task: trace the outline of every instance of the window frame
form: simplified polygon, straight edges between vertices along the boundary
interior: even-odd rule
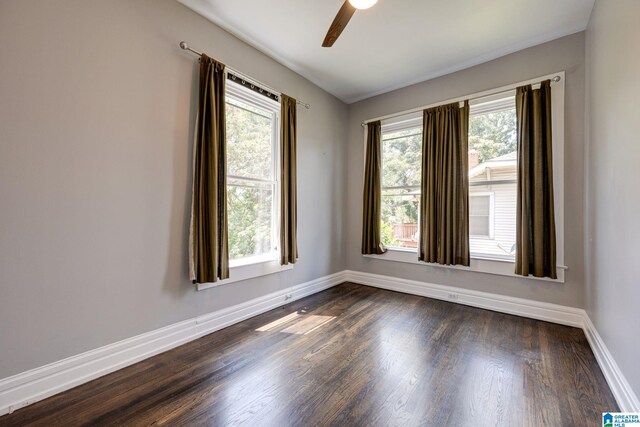
[[[483,192],[469,193],[469,212],[471,209],[471,197],[489,197],[489,206],[488,225],[489,235],[472,235],[470,231],[469,238],[474,237],[472,238],[479,239],[492,240],[495,238],[494,229],[495,214],[494,197],[494,192],[490,191],[485,191]],[[471,213],[469,213],[469,217],[472,217]],[[481,253],[476,255],[482,255]]]
[[[469,99],[471,108],[475,104],[486,102],[491,99],[506,98],[510,92],[515,94],[515,88],[529,83],[538,88],[540,81],[560,76],[560,81],[551,83],[552,97],[552,138],[553,160],[554,202],[556,233],[557,279],[531,277],[523,277],[514,273],[515,260],[470,253],[470,267],[442,265],[434,263],[425,263],[417,259],[417,250],[405,248],[397,248],[389,247],[387,252],[383,254],[367,254],[362,256],[368,258],[421,265],[430,268],[441,268],[486,273],[526,279],[565,283],[565,272],[568,268],[564,263],[564,164],[565,90],[565,70],[554,73],[488,90],[437,102],[426,106],[392,114],[392,118],[379,118],[367,120],[381,120],[381,127],[384,131],[385,126],[396,126],[401,123],[418,118],[422,119],[422,110]],[[363,152],[366,152],[366,130],[364,136]]]
[[[384,135],[390,133],[419,128],[422,135],[422,116],[419,117],[415,117],[381,126],[380,142],[381,146],[381,173],[382,175],[380,180],[381,184],[381,193],[387,190],[400,190],[417,191],[419,196],[421,194],[421,185],[388,187],[383,186],[383,182],[384,158],[383,153]],[[385,249],[410,252],[417,252],[417,247],[416,249],[398,246],[385,246]],[[418,239],[419,241],[420,229],[420,209],[418,209]],[[381,194],[381,199],[385,196]]]
[[[230,278],[210,283],[197,284],[197,289],[202,290],[236,282],[292,269],[292,264],[280,265],[280,213],[281,193],[280,136],[280,129],[281,123],[280,118],[281,104],[231,81],[227,80],[225,94],[225,106],[228,98],[268,111],[272,115],[271,148],[272,161],[271,166],[272,176],[271,180],[227,174],[227,186],[232,185],[229,181],[265,184],[271,185],[273,189],[273,196],[271,222],[272,240],[273,250],[265,254],[229,260]]]

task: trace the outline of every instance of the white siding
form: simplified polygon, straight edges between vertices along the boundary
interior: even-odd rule
[[[488,172],[491,180],[509,180],[516,179],[516,170],[512,168],[502,168],[498,169],[490,169]]]

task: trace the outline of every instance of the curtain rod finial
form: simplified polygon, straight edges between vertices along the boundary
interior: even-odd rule
[[[188,45],[185,41],[181,41],[179,44],[180,48],[182,48],[184,50],[188,49]]]

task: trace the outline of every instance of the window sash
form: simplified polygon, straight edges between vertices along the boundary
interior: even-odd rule
[[[384,186],[384,173],[385,167],[384,144],[390,142],[422,135],[422,128],[420,123],[419,127],[415,120],[411,120],[395,124],[387,125],[386,126],[392,126],[387,128],[383,125],[383,128],[381,136],[381,187],[382,191],[394,189],[403,189],[408,188],[420,190],[420,185],[396,186]],[[417,132],[415,132],[400,136],[388,138],[386,136],[405,131],[414,130]],[[421,163],[417,166],[421,167]]]
[[[270,144],[271,148],[270,176],[261,178],[254,176],[232,175],[226,175],[229,177],[234,177],[250,179],[260,179],[272,181],[277,181],[278,160],[276,157],[278,153],[279,142],[277,138],[279,127],[279,113],[274,109],[270,111],[264,108],[263,103],[251,102],[251,98],[259,95],[249,94],[241,97],[236,94],[237,89],[230,92],[227,86],[226,103],[234,107],[260,117],[265,118],[270,120],[271,134],[271,139]],[[236,103],[244,104],[261,111],[256,112],[235,104]],[[242,89],[246,91],[248,89]],[[228,101],[236,102],[233,103]]]
[[[240,108],[254,114],[271,119],[271,176],[264,178],[227,174],[227,188],[232,186],[257,188],[268,186],[272,192],[271,215],[271,250],[267,253],[246,257],[233,258],[229,260],[230,267],[237,267],[255,263],[263,262],[267,259],[278,259],[280,250],[279,246],[280,204],[280,187],[279,182],[280,158],[280,143],[279,139],[280,121],[280,104],[261,95],[254,93],[240,85],[226,85],[226,101],[230,100],[248,105],[265,112],[268,116],[260,114],[237,105],[231,104],[236,108]]]
[[[237,108],[248,113],[252,114],[268,119],[272,119],[272,115],[269,112],[258,107],[253,107],[260,110],[258,111],[254,111],[243,106],[237,104],[250,104],[245,101],[241,101],[232,96],[227,96],[225,99],[225,103],[235,108]]]
[[[256,262],[265,260],[266,259],[274,259],[278,258],[278,241],[277,236],[274,232],[275,223],[277,212],[274,201],[276,198],[277,192],[276,183],[265,183],[248,180],[241,180],[227,181],[227,189],[234,187],[236,188],[253,189],[260,191],[268,191],[271,195],[271,205],[269,214],[270,220],[270,249],[259,253],[245,256],[241,256],[234,258],[230,258],[230,263],[232,262],[236,265],[242,265],[250,263],[252,260]]]
[[[420,194],[420,186],[386,186],[381,187],[381,189],[384,193],[384,191],[403,190],[407,190],[411,192],[413,191],[413,192],[417,191],[417,194]]]
[[[494,196],[493,192],[478,192],[469,194],[469,239],[478,241],[483,240],[493,240],[495,237],[495,215]],[[500,93],[477,99],[470,107],[470,118],[479,116],[508,110],[515,109],[515,91],[511,91],[507,93]],[[518,184],[516,179],[487,179],[480,181],[470,181],[468,185],[469,189],[476,187],[509,184]],[[484,197],[488,198],[488,214],[471,214],[471,205],[473,197]],[[486,218],[487,228],[487,234],[471,234],[471,218]],[[503,257],[495,254],[486,254],[482,252],[470,252],[471,257]],[[513,259],[508,254],[504,258]]]
[[[250,177],[235,175],[227,175],[228,180],[238,181],[242,181],[258,183],[269,184],[274,184],[278,182],[277,180],[263,179],[258,178]]]
[[[380,195],[384,204],[384,198],[396,198],[401,199],[397,202],[402,202],[402,198],[410,197],[411,198],[419,197],[421,192],[417,192],[399,193],[389,193]],[[415,248],[404,246],[397,246],[385,245],[385,247],[396,250],[408,251],[413,252],[417,252],[417,247]],[[420,211],[418,206],[417,212],[418,216],[416,221],[417,229],[416,239],[419,243],[420,235]],[[409,186],[407,187],[394,187],[397,188],[409,189],[414,188],[420,188],[413,186]],[[401,222],[397,225],[408,225],[414,223],[408,222]],[[381,222],[381,228],[382,226],[382,220]]]
[[[422,135],[422,131],[419,131],[419,132],[411,134],[398,136],[396,137],[388,138],[382,137],[381,142],[383,143],[400,139],[408,138],[416,136]],[[402,130],[398,130],[393,132],[388,132],[387,134],[397,133],[398,132]],[[411,128],[407,129],[404,130],[410,130]]]

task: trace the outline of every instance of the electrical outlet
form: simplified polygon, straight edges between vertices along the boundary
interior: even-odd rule
[[[459,296],[458,294],[454,293],[448,293],[447,295],[448,299],[453,300],[458,300]]]

